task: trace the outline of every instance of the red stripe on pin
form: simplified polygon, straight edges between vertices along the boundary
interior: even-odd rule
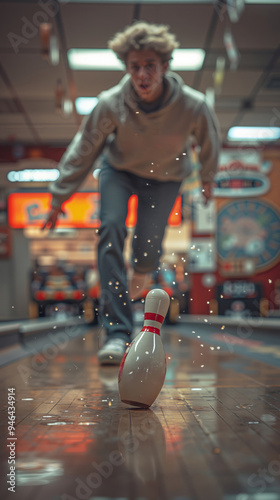
[[[160,330],[161,329],[150,326],[144,326],[141,331],[144,332],[149,332],[154,333],[158,335],[160,335]]]
[[[162,324],[164,320],[164,316],[155,313],[147,312],[146,312],[144,316],[144,320],[149,320],[156,321]]]

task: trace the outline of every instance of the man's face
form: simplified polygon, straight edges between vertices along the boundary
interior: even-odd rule
[[[127,71],[130,75],[133,86],[137,94],[142,101],[149,102],[153,102],[159,98],[163,90],[163,84],[162,82],[163,76],[166,71],[168,66],[168,62],[162,63],[160,56],[153,50],[149,49],[147,50],[133,50],[128,53],[126,63]]]

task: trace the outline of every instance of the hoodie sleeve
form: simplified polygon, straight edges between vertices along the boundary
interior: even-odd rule
[[[77,190],[92,168],[94,163],[102,151],[108,136],[115,128],[112,117],[104,100],[100,99],[97,105],[87,117],[85,117],[79,130],[68,147],[61,159],[58,166],[60,174],[57,180],[49,185],[49,189],[52,195],[52,207],[60,207],[62,203],[68,199]]]
[[[196,126],[195,128],[194,135],[200,148],[199,156],[199,160],[202,168],[201,169],[200,174],[202,182],[212,182],[214,179],[218,165],[219,154],[221,145],[219,126],[215,113],[204,100],[200,108]]]

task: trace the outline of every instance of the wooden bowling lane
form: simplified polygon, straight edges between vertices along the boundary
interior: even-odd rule
[[[163,337],[168,364],[165,384],[158,398],[149,410],[126,407],[119,400],[117,381],[118,367],[99,367],[97,363],[98,331],[92,329],[56,349],[48,349],[12,363],[1,368],[1,499],[13,498],[23,500],[106,500],[110,499],[139,500],[280,500],[280,368],[274,363],[264,363],[244,352],[240,355],[219,338],[207,325],[192,327],[182,325],[174,327],[163,326]],[[7,476],[8,466],[8,388],[15,387],[16,441],[16,485],[14,494],[8,491]]]

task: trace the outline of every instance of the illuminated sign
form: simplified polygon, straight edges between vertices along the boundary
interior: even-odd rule
[[[18,193],[13,193],[8,196],[8,222],[9,226],[16,229],[20,229],[30,227],[42,227],[50,208],[51,198],[51,193],[33,192],[35,193],[20,192]],[[100,226],[99,211],[99,205],[100,195],[96,192],[78,192],[71,197],[63,206],[66,215],[61,214],[56,227],[61,228],[97,228]],[[137,220],[137,206],[138,202],[136,194],[130,197],[128,205],[128,212],[126,222],[127,227],[134,227]],[[178,196],[168,220],[169,226],[179,226],[181,223],[181,197]]]
[[[243,151],[235,150],[222,150],[220,157],[220,162],[218,171],[215,177],[215,183],[213,193],[215,197],[243,197],[260,196],[268,192],[270,188],[270,182],[267,176],[268,170],[268,165],[262,162],[260,152],[255,150],[247,150]]]

